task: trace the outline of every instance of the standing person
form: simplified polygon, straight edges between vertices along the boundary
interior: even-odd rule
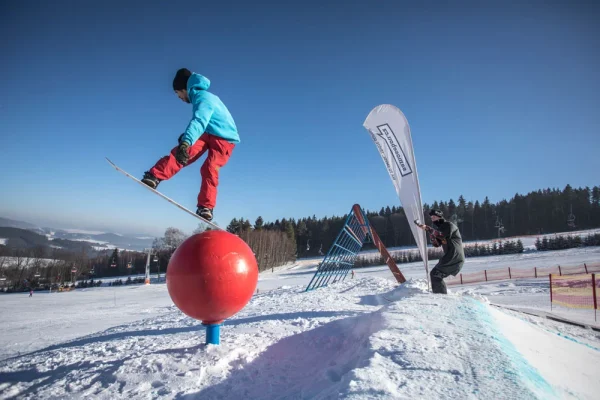
[[[442,246],[444,253],[442,257],[430,273],[432,292],[435,293],[447,294],[447,288],[443,280],[450,275],[456,276],[461,270],[464,264],[465,258],[461,235],[457,226],[453,223],[444,219],[442,211],[433,209],[429,213],[429,214],[436,229],[422,224],[416,224],[421,228],[425,230],[429,233],[433,246],[438,247]]]
[[[178,70],[173,81],[173,89],[178,97],[184,102],[192,105],[192,117],[184,133],[179,136],[178,145],[171,150],[170,154],[162,158],[149,170],[145,172],[142,182],[155,190],[162,180],[167,180],[171,178],[184,167],[191,164],[200,158],[207,151],[207,157],[200,170],[202,178],[201,188],[197,198],[197,209],[196,214],[209,221],[213,220],[213,213],[216,203],[219,171],[228,161],[236,144],[240,142],[238,131],[235,123],[228,109],[219,97],[208,91],[210,80],[201,75],[183,68]]]

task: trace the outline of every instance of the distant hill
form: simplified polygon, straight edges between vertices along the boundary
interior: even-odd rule
[[[82,247],[81,243],[86,243],[92,248],[96,250],[104,250],[116,248],[140,251],[151,247],[155,238],[140,234],[120,235],[115,233],[76,231],[71,231],[46,227],[38,227],[33,224],[21,221],[0,217],[0,228],[15,228],[28,230],[46,238],[46,242],[39,242],[43,239],[28,237],[9,237],[9,234],[4,235],[0,234],[0,239],[13,239],[9,244],[7,240],[0,240],[0,244],[4,244],[10,247],[28,247],[35,243],[40,243],[40,245],[49,245],[59,246],[67,248]]]
[[[76,233],[57,230],[48,234],[48,236],[54,240],[61,239],[83,242],[87,242],[92,245],[97,249],[108,249],[117,247],[122,249],[143,251],[143,250],[151,247],[154,240],[152,237],[146,237],[141,235],[137,236],[128,236],[111,233],[87,234],[89,233]]]
[[[38,230],[39,229],[37,226],[30,224],[26,222],[13,220],[11,219],[0,217],[0,227],[10,227],[24,229],[34,230]]]
[[[73,251],[84,251],[91,254],[95,251],[89,243],[80,241],[74,241],[59,239],[50,240],[47,236],[38,234],[30,230],[10,227],[0,227],[0,238],[3,238],[4,245],[9,248],[22,249],[27,248],[42,247],[47,249],[54,248],[58,248]]]
[[[36,233],[30,230],[12,227],[0,227],[0,238],[6,239],[5,246],[13,248],[23,248],[39,246],[49,246],[49,241],[47,237]]]

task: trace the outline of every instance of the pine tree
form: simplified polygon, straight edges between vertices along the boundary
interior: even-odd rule
[[[242,218],[240,221],[240,227],[242,232],[248,231],[252,229],[252,225],[251,225],[250,221]]]
[[[447,210],[447,218],[450,219],[456,212],[457,207],[453,199],[450,199],[448,203]]]
[[[594,186],[591,191],[591,199],[590,212],[591,226],[600,226],[600,187]]]
[[[119,264],[119,250],[116,248],[115,248],[109,261],[109,267],[112,267],[113,265],[118,266]]]
[[[486,196],[482,205],[483,215],[483,227],[484,229],[483,233],[483,237],[487,238],[494,237],[490,235],[492,226],[493,228],[493,223],[491,220],[493,217],[491,204],[488,197]]]
[[[440,201],[439,204],[439,208],[447,219],[449,216],[448,207],[446,202],[442,201]]]
[[[291,221],[286,221],[285,224],[285,230],[287,237],[295,243],[296,239],[295,238],[295,234],[293,225]]]
[[[230,223],[227,227],[226,229],[229,233],[238,234],[240,233],[240,222],[237,218],[233,218]]]
[[[263,219],[260,215],[256,220],[254,225],[254,229],[256,230],[260,230],[263,229],[264,223]]]
[[[467,204],[467,203],[463,195],[460,195],[458,201],[457,212],[459,215],[460,216],[464,216],[466,212]]]
[[[474,214],[475,216],[474,204],[472,201],[468,201],[466,209],[466,213],[464,217],[465,222],[467,226],[468,231],[468,235],[465,237],[469,240],[473,240],[475,238],[474,233],[475,224],[474,223]],[[466,229],[462,229],[463,231]]]
[[[491,254],[491,252],[490,248],[488,244],[484,244],[480,249],[480,255],[485,256],[487,256]]]
[[[564,249],[567,247],[566,244],[566,240],[562,235],[555,237],[556,245],[556,249]]]
[[[482,230],[484,218],[483,217],[483,211],[481,206],[478,200],[474,203],[473,214],[473,234],[472,239],[479,239],[485,237]]]

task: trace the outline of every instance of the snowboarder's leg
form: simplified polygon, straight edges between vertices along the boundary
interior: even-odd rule
[[[217,190],[219,174],[219,170],[227,163],[232,153],[235,144],[228,142],[213,135],[209,135],[208,143],[209,153],[201,169],[202,182],[197,204],[200,212],[203,209],[208,209],[212,212],[216,204]]]
[[[435,293],[447,294],[447,288],[445,283],[443,279],[451,275],[455,276],[459,273],[463,266],[464,262],[454,263],[456,264],[446,265],[440,265],[439,263],[431,270],[430,275],[432,288],[432,292]]]
[[[439,270],[437,266],[431,270],[430,275],[432,290],[433,293],[447,294],[447,289],[445,284],[443,280],[446,276],[444,273]]]
[[[159,181],[170,179],[184,167],[177,161],[175,157],[177,153],[178,145],[171,150],[170,154],[160,159],[148,172]],[[208,139],[209,135],[205,133],[188,149],[189,157],[188,166],[194,162],[204,154],[208,148]],[[143,182],[148,184],[144,179]]]

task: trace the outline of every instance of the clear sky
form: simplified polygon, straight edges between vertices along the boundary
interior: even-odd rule
[[[339,2],[311,1],[265,5],[228,2],[13,1],[0,1],[0,215],[48,226],[161,235],[169,225],[191,232],[198,223],[191,217],[117,173],[104,160],[105,155],[138,178],[173,147],[191,117],[191,106],[181,102],[172,92],[172,77],[181,66],[210,77],[212,92],[221,97],[235,118],[242,139],[221,174],[215,221],[224,226],[235,216],[254,220],[260,215],[267,221],[291,217],[343,215],[355,202],[370,210],[400,204],[380,156],[362,124],[372,107],[391,102],[404,111],[412,130],[423,201],[457,199],[462,193],[469,201],[488,197],[493,201],[545,187],[599,185],[600,156],[600,5],[590,1],[537,2],[533,5],[481,5],[477,2],[454,3],[453,7],[397,1]],[[161,191],[195,211],[202,159],[159,187]]]

